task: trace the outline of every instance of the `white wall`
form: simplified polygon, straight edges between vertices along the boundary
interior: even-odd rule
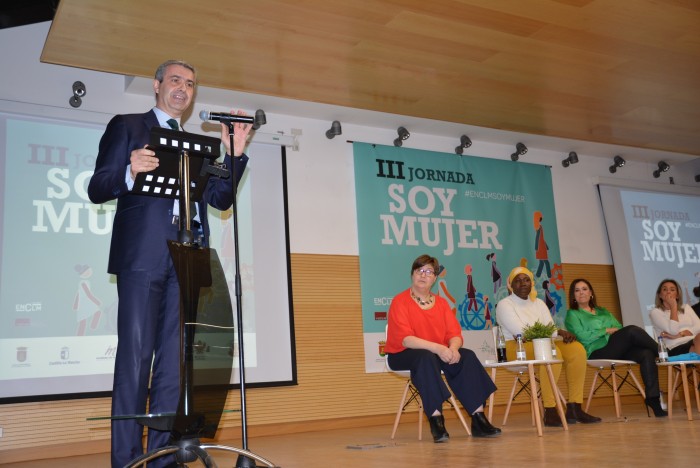
[[[324,137],[333,115],[320,115],[315,119],[274,113],[274,103],[266,109],[268,123],[263,129],[265,133],[283,132],[289,136],[291,129],[301,129],[298,151],[288,151],[288,161],[291,250],[295,253],[358,255],[352,154],[352,147],[346,140],[390,144],[396,136],[395,127],[382,129],[343,122],[343,135],[332,140]],[[42,23],[23,27],[0,30],[0,63],[4,64],[0,87],[0,110],[16,112],[31,112],[54,117],[105,122],[115,113],[143,112],[154,105],[153,96],[125,92],[125,80],[123,76],[40,63],[41,51],[51,23]],[[522,161],[552,165],[552,172],[562,259],[566,263],[612,264],[594,178],[610,176],[611,157],[602,158],[579,153],[579,163],[564,170],[560,162],[568,151],[576,148],[576,142],[572,141],[558,152],[530,147]],[[404,143],[405,147],[452,153],[457,139],[412,132],[411,138]],[[507,160],[514,147],[510,142],[500,144],[475,140],[467,154]],[[659,183],[651,176],[655,164],[629,161],[614,177],[635,180],[650,184]],[[72,94],[72,83],[77,80],[84,81],[88,90],[80,109],[72,109],[67,102]],[[200,125],[195,121],[200,109],[222,108],[219,102],[209,102],[199,98],[189,122],[190,126]],[[690,172],[683,173],[670,171],[677,184],[697,187]],[[236,107],[234,101],[227,108]]]

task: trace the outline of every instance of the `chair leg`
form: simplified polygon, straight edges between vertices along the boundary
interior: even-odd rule
[[[667,403],[668,413],[668,417],[671,418],[673,409],[673,401],[675,393],[675,384],[673,380],[673,375],[675,371],[673,366],[667,366],[667,376],[668,394]]]
[[[422,401],[419,397],[418,399],[418,440],[421,441],[422,439],[422,426],[424,417],[423,412],[424,414]]]
[[[392,441],[395,437],[402,413],[403,413],[404,406],[406,402],[406,397],[407,397],[410,385],[410,379],[407,379],[403,394],[397,412],[391,436]],[[419,431],[419,440],[420,438],[420,429]]]
[[[616,416],[618,419],[621,418],[621,405],[618,386],[618,377],[615,367],[611,368],[611,373],[613,388],[613,392],[615,408]]]
[[[690,394],[688,382],[687,369],[686,365],[683,363],[681,363],[681,373],[684,395],[685,402],[686,406],[687,417],[689,421],[693,421],[693,411],[690,399]]]
[[[633,381],[637,389],[641,395],[644,399],[646,398],[646,394],[644,389],[630,366],[627,371],[629,375]]]
[[[693,366],[692,371],[693,375],[694,395],[695,393],[696,404],[698,411],[699,413],[700,411],[700,397],[699,392],[700,390],[698,380],[698,371],[696,366]]]
[[[492,421],[494,401],[495,399],[495,392],[494,392],[489,396],[488,403],[488,417],[489,421]],[[494,383],[495,385],[496,375],[496,368],[494,367],[492,368],[491,369],[491,379]],[[699,408],[700,410],[700,406],[699,404]]]
[[[518,383],[519,375],[515,377],[510,394],[505,412],[503,421],[502,425],[506,425],[508,417],[514,396],[517,383]]]
[[[566,406],[567,402],[567,401],[563,394],[561,390],[557,387],[558,394],[563,405]]]
[[[462,412],[458,406],[455,398],[452,394],[450,397],[450,402],[455,410],[460,421],[469,436],[471,436],[471,432],[469,427],[462,413]]]
[[[698,387],[698,370],[697,366],[693,366],[693,389],[695,392],[695,404],[698,409],[699,414],[700,412],[700,395],[699,393],[700,387]]]
[[[595,386],[598,378],[601,371],[599,368],[595,373],[594,376],[589,394],[584,411],[588,412],[592,398],[593,395],[596,387]]]

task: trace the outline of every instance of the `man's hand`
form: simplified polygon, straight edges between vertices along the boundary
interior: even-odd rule
[[[230,140],[229,125],[221,122],[221,139],[226,149],[226,152],[232,156],[236,157],[240,157],[243,153],[247,144],[248,135],[252,129],[252,124],[237,122],[233,122],[234,143],[233,141],[235,154],[231,153]],[[245,112],[241,110],[235,112],[231,111],[232,114],[242,116],[246,116]]]
[[[130,157],[131,173],[132,180],[135,180],[137,174],[143,172],[149,172],[155,169],[159,166],[159,160],[155,156],[155,152],[149,149],[146,145],[144,148],[133,150]]]

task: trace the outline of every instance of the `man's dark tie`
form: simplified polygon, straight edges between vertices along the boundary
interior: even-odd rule
[[[174,119],[168,119],[166,123],[174,130],[179,130],[179,126],[177,121]]]

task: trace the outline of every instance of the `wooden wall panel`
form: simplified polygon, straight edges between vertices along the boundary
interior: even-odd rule
[[[295,254],[291,256],[298,385],[268,388],[249,388],[247,392],[247,418],[250,435],[276,434],[333,427],[348,427],[392,422],[405,381],[393,374],[367,374],[364,370],[359,271],[359,257],[353,256]],[[88,417],[109,415],[109,398],[4,405],[0,407],[0,425],[3,429],[3,436],[0,440],[0,462],[40,457],[43,451],[47,457],[56,456],[56,449],[67,455],[109,449],[109,421],[86,421]],[[564,264],[565,283],[577,277],[587,277],[593,284],[600,303],[619,316],[619,305],[612,266]],[[515,375],[500,371],[497,381],[496,405],[504,406]],[[240,413],[227,413],[222,417],[221,432],[227,437],[240,431]],[[228,400],[228,409],[240,409],[240,393],[232,390]],[[588,373],[585,390],[586,396],[592,379],[592,372]],[[609,398],[610,392],[605,389],[596,396]],[[566,396],[566,383],[563,375],[560,382]],[[666,379],[662,376],[662,387]]]

